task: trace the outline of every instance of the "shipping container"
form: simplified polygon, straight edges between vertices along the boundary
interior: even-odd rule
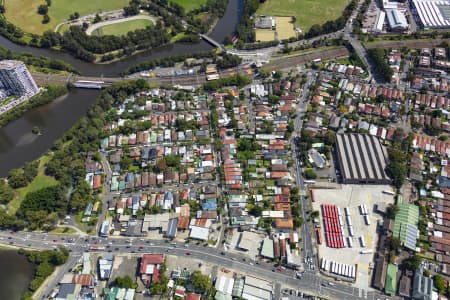
[[[338,216],[341,216],[342,215],[341,210],[338,206],[337,208]]]
[[[368,225],[369,227],[370,223],[371,225],[369,215],[364,215],[364,220],[367,226]]]

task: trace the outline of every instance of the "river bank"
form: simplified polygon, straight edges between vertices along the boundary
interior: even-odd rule
[[[78,121],[81,117],[85,116],[88,109],[95,101],[100,92],[96,90],[78,90],[73,90],[49,103],[24,113],[21,117],[0,128],[0,177],[5,177],[10,169],[21,167],[27,162],[37,159],[45,153],[54,143],[59,138]],[[38,126],[44,134],[39,136],[32,133],[33,126]]]
[[[39,48],[23,45],[19,45],[12,42],[3,36],[0,36],[0,45],[9,49],[13,52],[25,52],[37,55],[61,60],[72,66],[84,76],[103,77],[118,77],[123,71],[132,66],[139,63],[159,58],[174,56],[180,54],[191,54],[213,50],[211,45],[204,41],[194,44],[177,43],[159,47],[153,49],[138,53],[124,59],[106,64],[95,64],[86,62],[73,57],[70,54],[50,49]],[[230,0],[224,15],[217,23],[210,36],[218,42],[222,42],[227,35],[232,35],[238,22],[240,13],[242,9],[242,0]]]

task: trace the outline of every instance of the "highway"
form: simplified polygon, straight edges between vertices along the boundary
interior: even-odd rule
[[[295,278],[295,271],[286,269],[280,272],[274,267],[274,263],[261,260],[254,262],[249,259],[245,259],[238,255],[225,252],[219,249],[196,244],[192,242],[186,247],[180,243],[175,246],[164,240],[154,240],[134,238],[112,237],[107,239],[94,237],[81,237],[70,235],[52,235],[44,233],[10,232],[0,230],[0,244],[12,246],[42,250],[55,248],[59,245],[63,245],[71,251],[71,260],[56,274],[52,274],[51,282],[42,288],[38,299],[44,299],[43,296],[48,295],[60,279],[79,259],[84,252],[94,248],[104,247],[104,251],[109,251],[116,254],[134,253],[138,256],[142,253],[162,253],[182,257],[198,259],[216,265],[232,269],[244,274],[250,274],[277,283],[283,284],[283,286],[294,288],[313,295],[320,295],[329,299],[377,299],[382,297],[380,294],[369,292],[366,298],[360,297],[361,292],[356,288],[335,281],[332,286],[318,274],[307,270],[300,279]]]

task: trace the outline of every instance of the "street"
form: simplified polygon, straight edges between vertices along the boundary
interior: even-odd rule
[[[165,240],[155,240],[132,238],[114,238],[102,239],[95,237],[88,238],[76,237],[69,235],[52,235],[44,233],[33,233],[19,232],[13,233],[5,231],[0,231],[0,244],[33,249],[51,249],[60,245],[67,247],[71,253],[71,257],[68,263],[61,268],[59,274],[54,274],[50,284],[43,288],[39,299],[46,299],[42,296],[48,295],[62,277],[78,260],[84,251],[94,251],[95,247],[101,251],[109,251],[116,254],[135,253],[162,253],[186,258],[186,252],[190,253],[190,258],[196,258],[214,264],[237,270],[242,273],[249,274],[277,283],[294,288],[313,295],[319,295],[331,299],[376,299],[382,297],[379,293],[367,292],[367,298],[359,295],[364,294],[357,288],[336,282],[333,286],[327,286],[328,281],[323,279],[320,275],[310,271],[306,271],[300,280],[295,277],[295,271],[286,269],[281,272],[274,270],[273,262],[256,261],[254,265],[249,259],[245,260],[238,255],[233,255],[216,248],[206,247],[200,244],[189,243],[187,247],[180,243],[175,246]]]

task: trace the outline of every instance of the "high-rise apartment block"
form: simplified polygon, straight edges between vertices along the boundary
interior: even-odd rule
[[[4,60],[0,62],[0,89],[5,90],[8,94],[12,95],[23,96],[31,96],[37,93],[39,89],[27,68],[24,63],[20,61],[10,60]]]

